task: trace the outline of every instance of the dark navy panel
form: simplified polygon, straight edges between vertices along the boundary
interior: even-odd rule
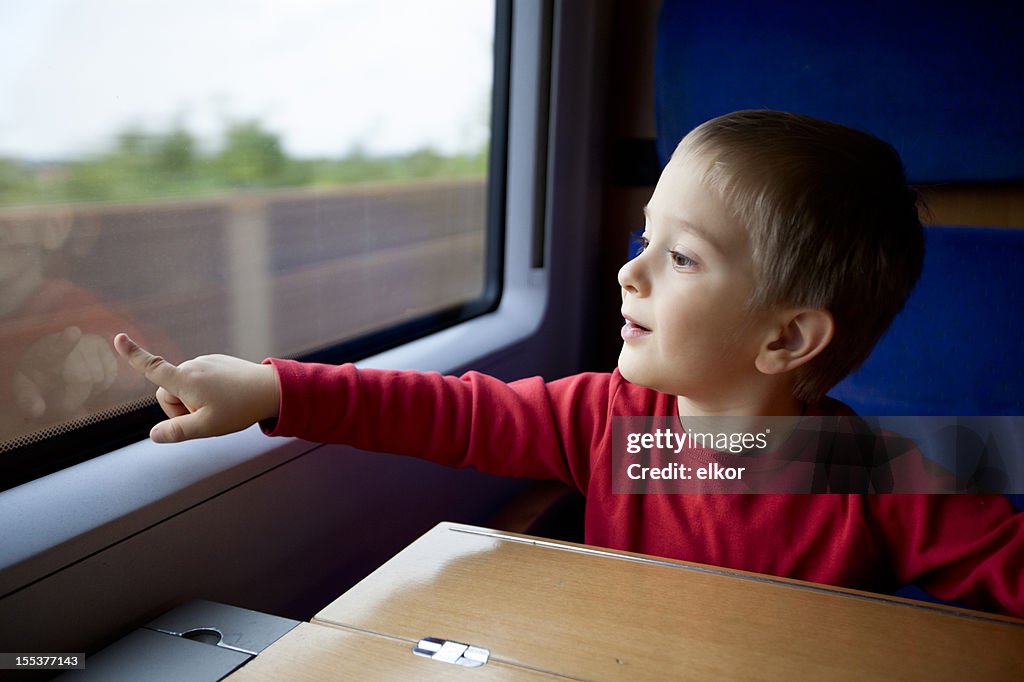
[[[663,163],[685,133],[703,121],[732,110],[755,108],[778,109],[816,116],[868,131],[893,144],[903,157],[911,182],[1024,180],[1024,41],[1020,36],[1022,11],[1017,3],[976,2],[952,4],[933,1],[820,3],[665,0],[660,19],[656,63],[656,105],[659,155]]]
[[[926,255],[923,273],[907,303],[863,366],[829,393],[865,415],[1024,415],[1024,229],[928,227],[926,231]]]

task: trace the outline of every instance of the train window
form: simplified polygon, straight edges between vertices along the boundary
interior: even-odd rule
[[[257,361],[269,355],[336,361],[355,359],[486,311],[497,303],[509,3],[484,0],[347,0],[219,0],[215,2],[12,0],[0,6],[0,102],[0,359],[0,478],[7,487],[139,436],[155,410],[151,387],[116,363],[110,338],[123,330],[172,360],[223,351]]]

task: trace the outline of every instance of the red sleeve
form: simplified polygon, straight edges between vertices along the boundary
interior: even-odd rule
[[[1008,499],[999,495],[896,495],[868,495],[869,502],[878,521],[876,529],[892,559],[891,563],[901,584],[914,583],[940,599],[961,602],[970,607],[1024,617],[1024,513],[1015,512]]]
[[[281,392],[278,421],[261,425],[268,435],[293,436],[317,442],[346,443],[362,449],[415,456],[450,466],[468,467],[499,475],[555,479],[586,491],[590,467],[590,445],[603,430],[600,420],[607,415],[609,375],[585,374],[547,383],[538,377],[507,383],[473,371],[458,377],[429,373],[383,370],[360,370],[350,364],[339,366],[270,359],[278,374]]]

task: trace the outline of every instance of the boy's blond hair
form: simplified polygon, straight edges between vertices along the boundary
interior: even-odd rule
[[[675,154],[704,165],[704,182],[722,198],[747,229],[752,247],[756,286],[752,305],[759,309],[781,306],[812,307],[830,311],[836,330],[829,347],[797,372],[796,396],[803,401],[815,401],[863,362],[904,303],[921,272],[924,253],[924,234],[918,215],[916,192],[907,185],[900,157],[890,145],[868,134],[830,122],[796,114],[765,110],[748,110],[724,115],[698,126],[682,140]]]

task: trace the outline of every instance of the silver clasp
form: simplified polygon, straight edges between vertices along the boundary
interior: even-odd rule
[[[413,650],[414,654],[444,662],[472,668],[480,666],[486,663],[490,654],[489,650],[457,642],[431,637],[420,640]]]

